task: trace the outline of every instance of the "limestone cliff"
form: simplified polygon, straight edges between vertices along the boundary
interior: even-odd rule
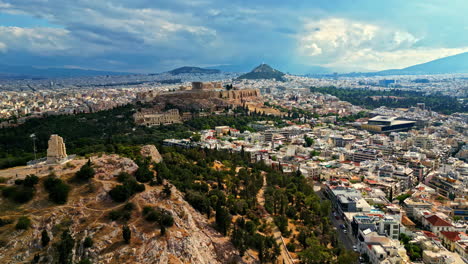
[[[60,236],[64,230],[69,230],[76,243],[73,252],[73,264],[85,258],[91,259],[92,263],[197,263],[201,264],[243,262],[238,253],[228,239],[212,228],[207,218],[196,211],[183,199],[183,195],[173,186],[170,199],[162,194],[162,186],[146,186],[145,191],[135,195],[130,200],[135,206],[128,224],[132,232],[131,244],[124,244],[122,237],[122,222],[109,220],[109,211],[122,209],[123,204],[114,203],[107,194],[117,183],[115,175],[122,171],[132,172],[138,167],[131,160],[114,155],[91,158],[97,173],[90,183],[68,183],[73,186],[66,205],[56,205],[49,202],[41,181],[38,185],[36,194],[33,200],[22,206],[6,206],[7,200],[0,200],[3,220],[10,219],[14,222],[0,227],[0,263],[31,263],[35,255],[39,255],[40,263],[55,263],[57,259],[55,244],[60,240]],[[147,205],[166,209],[174,217],[174,225],[166,230],[166,234],[162,235],[158,226],[143,219],[142,208]],[[86,160],[76,160],[70,162],[67,169],[53,168],[57,175],[64,180],[70,179]],[[24,231],[14,230],[14,223],[21,215],[27,215],[31,220],[31,227]],[[45,248],[41,244],[41,233],[44,229],[48,232],[51,241]],[[93,247],[85,248],[83,242],[86,237],[92,237]]]

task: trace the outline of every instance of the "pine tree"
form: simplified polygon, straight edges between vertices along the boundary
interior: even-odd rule
[[[123,238],[126,244],[130,244],[131,236],[131,232],[130,228],[126,225],[124,227],[123,225],[122,232]]]
[[[222,206],[218,206],[216,210],[216,224],[218,228],[218,229],[223,235],[227,235],[227,233],[231,224],[231,221],[232,217],[229,213],[226,208]]]
[[[48,236],[48,232],[45,230],[43,230],[41,234],[41,238],[42,246],[45,247],[47,246],[50,241],[50,237]]]

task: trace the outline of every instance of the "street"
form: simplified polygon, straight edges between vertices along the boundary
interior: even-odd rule
[[[355,245],[355,241],[351,236],[351,230],[346,230],[349,232],[346,234],[344,233],[342,228],[339,226],[344,223],[342,219],[338,220],[335,217],[332,212],[331,212],[329,216],[331,220],[332,225],[335,227],[338,234],[339,241],[342,243],[345,248],[349,250],[353,250],[353,245]],[[316,183],[314,186],[314,190],[319,196],[321,200],[328,200],[323,193],[324,187],[323,189],[323,185]]]

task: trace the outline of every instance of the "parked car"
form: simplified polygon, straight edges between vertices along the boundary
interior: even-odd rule
[[[353,245],[353,251],[357,252],[358,250],[356,245]]]

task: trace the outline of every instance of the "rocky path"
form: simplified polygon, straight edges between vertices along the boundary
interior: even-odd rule
[[[276,225],[274,223],[273,217],[264,209],[262,210],[264,210],[266,220],[268,224],[272,224],[273,228],[272,232],[274,237],[276,241],[280,247],[280,252],[281,250],[280,256],[277,261],[277,263],[290,264],[295,264],[294,260],[289,253],[289,252],[286,247],[286,245],[280,231]],[[264,208],[265,202],[265,197],[264,195],[267,185],[266,175],[264,173],[263,178],[263,185],[262,187],[257,194],[257,201],[260,206]]]

